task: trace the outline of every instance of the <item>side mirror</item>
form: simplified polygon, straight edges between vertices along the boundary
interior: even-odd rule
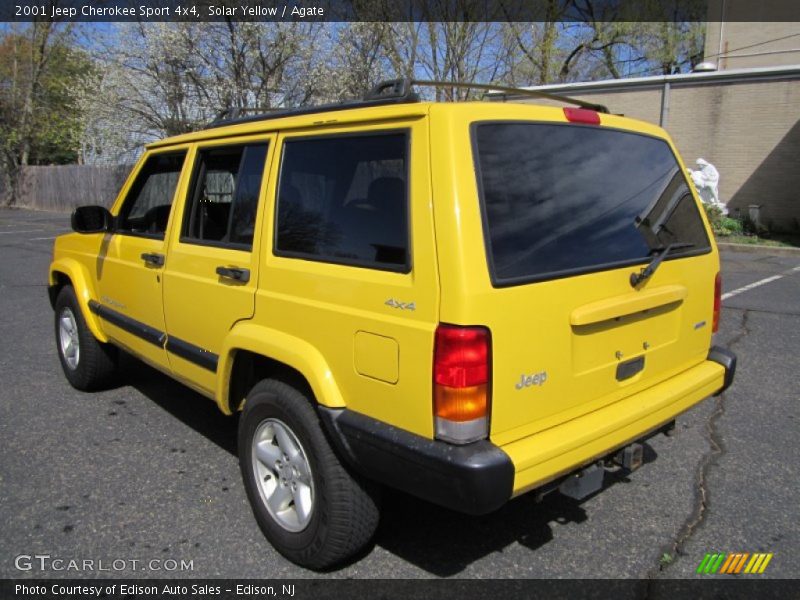
[[[99,206],[92,205],[88,206],[81,206],[75,209],[71,216],[71,223],[72,229],[76,232],[84,234],[106,232],[112,230],[113,218],[109,211],[105,207]]]

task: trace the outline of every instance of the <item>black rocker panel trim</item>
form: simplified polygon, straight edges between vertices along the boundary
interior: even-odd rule
[[[166,344],[166,350],[175,355],[210,371],[216,372],[218,361],[218,355],[187,342],[174,337],[168,337]]]
[[[166,340],[166,333],[127,316],[105,306],[93,300],[89,300],[89,307],[92,312],[112,324],[157,346],[163,347]]]
[[[127,316],[105,306],[94,300],[89,300],[89,307],[92,312],[112,324],[148,342],[160,347],[166,347],[167,351],[210,371],[216,372],[219,357],[215,354],[192,344],[174,337],[168,337],[166,333]]]

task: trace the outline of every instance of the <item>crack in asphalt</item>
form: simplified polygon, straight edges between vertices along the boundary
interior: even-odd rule
[[[733,306],[726,304],[724,305],[725,310],[733,310],[746,312],[751,313],[767,314],[771,315],[788,316],[800,316],[800,312],[796,312],[776,310],[770,310],[750,308],[745,308]],[[738,339],[734,340],[738,342]]]
[[[726,452],[725,444],[716,428],[717,422],[725,413],[724,401],[725,397],[724,393],[715,398],[715,407],[706,422],[706,438],[709,443],[709,451],[705,453],[698,464],[695,480],[695,505],[691,513],[682,526],[671,545],[664,548],[659,558],[668,555],[672,558],[669,562],[661,562],[648,571],[647,578],[652,581],[657,575],[676,563],[676,558],[683,555],[683,549],[686,543],[694,533],[704,522],[710,510],[710,495],[707,483],[708,471],[711,465],[716,463]],[[742,315],[739,333],[730,340],[727,345],[731,350],[745,337],[750,333],[748,324],[750,309],[738,309],[730,307],[725,307],[731,310],[741,311]],[[647,592],[649,596],[650,587],[648,584]]]

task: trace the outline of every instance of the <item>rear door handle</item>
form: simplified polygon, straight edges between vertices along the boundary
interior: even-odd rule
[[[250,273],[249,269],[230,267],[218,266],[215,271],[220,277],[244,283],[248,282],[250,278]]]
[[[144,262],[150,265],[159,267],[164,265],[165,259],[164,254],[152,253],[142,253],[141,257]]]

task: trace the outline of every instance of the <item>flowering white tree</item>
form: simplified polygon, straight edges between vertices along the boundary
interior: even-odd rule
[[[320,25],[291,23],[287,24],[225,22],[221,23],[117,23],[94,44],[98,75],[87,78],[82,99],[87,122],[85,144],[89,155],[117,156],[152,139],[191,131],[205,125],[225,109],[251,107],[264,109],[308,102],[317,92],[324,71],[317,41],[323,37]]]

